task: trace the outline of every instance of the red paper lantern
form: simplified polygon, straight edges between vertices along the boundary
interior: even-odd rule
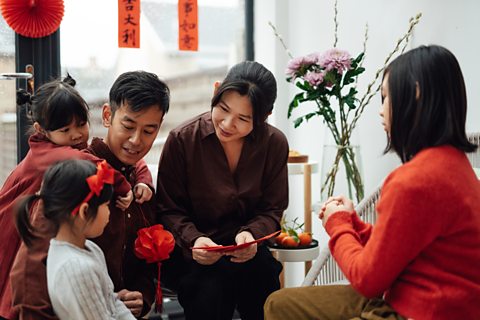
[[[17,33],[23,36],[33,38],[40,38],[50,35],[58,29],[62,20],[64,12],[64,5],[63,0],[0,0],[0,8],[2,15],[9,26]]]
[[[163,229],[163,225],[159,224],[140,229],[137,233],[137,238],[135,241],[135,255],[140,258],[145,260],[149,263],[158,263],[158,277],[156,293],[156,306],[157,310],[161,310],[162,304],[162,293],[160,283],[160,277],[161,261],[168,259],[170,252],[174,249],[175,243],[174,237],[170,232]]]

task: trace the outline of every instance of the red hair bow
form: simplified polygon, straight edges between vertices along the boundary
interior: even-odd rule
[[[114,171],[108,164],[105,159],[97,164],[97,173],[91,176],[86,179],[88,185],[90,189],[90,191],[82,202],[72,211],[72,215],[76,214],[80,208],[81,204],[86,203],[93,197],[93,195],[99,196],[102,190],[103,190],[104,184],[113,184],[114,180]]]

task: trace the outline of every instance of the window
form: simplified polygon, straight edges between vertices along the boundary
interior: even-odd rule
[[[17,165],[16,152],[16,104],[15,100],[16,92],[16,80],[0,80],[0,136],[2,137],[0,140],[0,184],[1,186],[10,172]],[[7,24],[0,14],[0,73],[9,72],[15,72],[15,33]]]
[[[105,131],[100,121],[100,107],[107,100],[110,87],[117,76],[125,71],[144,70],[156,73],[159,77],[167,82],[171,90],[171,105],[159,134],[159,142],[177,125],[197,114],[210,109],[210,100],[213,93],[213,83],[223,78],[229,66],[237,62],[245,59],[245,19],[243,0],[198,0],[199,38],[199,48],[198,52],[178,51],[178,0],[141,0],[140,49],[118,48],[117,39],[118,0],[65,0],[65,15],[61,27],[61,50],[62,76],[68,72],[77,80],[77,88],[91,106],[91,136],[104,137]],[[147,163],[157,164],[161,147],[161,142],[155,146],[147,157]]]

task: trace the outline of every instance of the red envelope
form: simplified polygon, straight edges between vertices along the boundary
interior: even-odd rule
[[[191,247],[192,250],[200,250],[200,249],[208,251],[221,252],[227,252],[245,248],[253,244],[262,242],[273,237],[277,236],[281,231],[280,230],[272,233],[268,235],[250,242],[242,243],[244,244],[223,246],[224,245],[210,247],[206,246],[202,247]]]

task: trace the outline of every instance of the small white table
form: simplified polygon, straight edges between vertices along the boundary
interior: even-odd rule
[[[316,259],[319,254],[319,247],[317,242],[316,246],[308,248],[296,248],[288,249],[284,248],[270,247],[270,250],[275,258],[282,263],[282,265],[285,269],[285,262],[305,262],[305,276],[307,273],[311,266],[311,261]],[[282,289],[284,287],[285,279],[284,268],[280,275],[280,283]]]
[[[319,169],[318,162],[308,162],[304,163],[288,163],[288,175],[303,175],[304,185],[304,231],[312,233],[312,207],[311,184],[311,177],[312,173],[317,173]],[[305,262],[305,276],[311,267],[312,263],[311,261],[315,260],[319,253],[319,249],[318,245],[316,247],[301,249],[290,249],[270,248],[270,249],[277,260],[283,263],[286,262]],[[280,275],[281,286],[283,287],[284,281],[284,271]]]
[[[270,247],[270,250],[279,261],[284,262],[301,262],[315,260],[319,253],[319,248],[318,244],[314,247],[304,249],[300,248],[287,249],[283,248]]]
[[[288,175],[303,175],[304,183],[304,228],[305,232],[312,232],[312,218],[311,220],[312,212],[311,181],[311,177],[312,173],[318,172],[318,162],[310,162],[306,163],[288,163]]]

